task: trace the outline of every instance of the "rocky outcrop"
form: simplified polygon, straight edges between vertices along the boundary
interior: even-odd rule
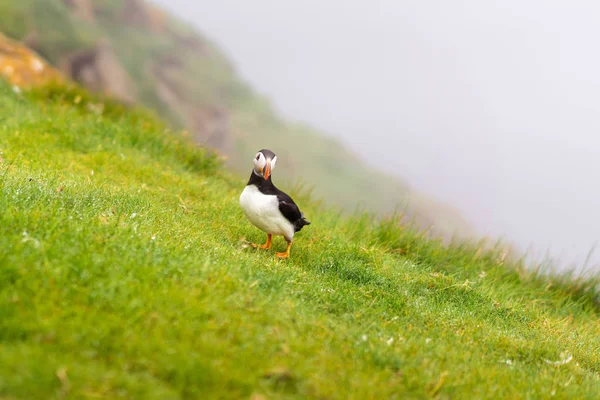
[[[152,21],[152,16],[147,5],[144,0],[124,0],[124,6],[122,14],[122,18],[123,22],[133,25],[138,25],[147,26],[151,25]]]
[[[86,50],[82,50],[67,56],[60,63],[60,70],[64,73],[91,90],[112,96],[131,105],[136,99],[135,86],[117,58],[109,42],[102,39],[94,48]]]
[[[144,63],[142,77],[136,76],[135,82],[126,70],[122,61],[117,56],[113,48],[119,44],[110,42],[109,36],[98,35],[99,42],[90,48],[89,41],[82,41],[79,46],[81,50],[52,54],[60,71],[90,90],[114,97],[128,104],[133,104],[138,98],[136,82],[141,79],[151,81],[152,96],[164,104],[163,114],[174,116],[173,122],[186,127],[198,143],[225,151],[230,147],[229,120],[229,111],[224,106],[208,102],[198,101],[197,94],[186,83],[184,77],[189,77],[189,72],[184,70],[189,63],[181,56],[181,51],[191,54],[205,56],[210,51],[207,42],[197,35],[193,34],[180,24],[173,23],[162,10],[143,0],[120,0],[108,8],[93,0],[61,0],[73,17],[95,27],[94,35],[101,31],[100,24],[102,18],[118,23],[133,26],[140,30],[156,32],[172,41],[177,50],[164,52],[139,62]],[[31,47],[38,49],[44,48],[45,38],[36,29],[32,29],[24,38]]]
[[[46,63],[42,58],[22,44],[16,41],[9,39],[0,33],[0,76],[9,81],[10,83],[19,87],[26,87],[40,85],[54,81],[60,81],[63,79],[58,71]]]
[[[156,84],[158,97],[169,109],[176,110],[183,117],[185,124],[192,133],[195,141],[201,145],[227,152],[231,146],[230,139],[230,123],[228,110],[224,107],[213,104],[201,104],[191,98],[182,83],[175,78],[182,75],[179,71],[183,64],[176,55],[171,54],[162,57],[162,61],[151,67],[147,72]]]

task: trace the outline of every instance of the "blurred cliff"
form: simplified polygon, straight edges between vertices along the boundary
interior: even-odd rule
[[[276,115],[268,100],[254,92],[248,85],[239,79],[234,68],[213,43],[190,27],[154,6],[141,0],[24,0],[18,1],[0,0],[0,30],[11,37],[23,41],[63,73],[90,89],[115,97],[127,103],[139,102],[153,109],[179,129],[188,129],[198,144],[214,148],[227,156],[230,169],[245,175],[248,169],[248,161],[259,148],[268,147],[274,150],[286,166],[278,171],[278,182],[304,182],[304,187],[313,188],[313,196],[352,212],[358,207],[381,215],[404,210],[407,219],[413,219],[422,229],[428,229],[447,238],[456,232],[459,236],[472,236],[473,230],[458,211],[436,200],[412,191],[401,179],[383,174],[370,167],[338,141],[303,124],[287,122]]]

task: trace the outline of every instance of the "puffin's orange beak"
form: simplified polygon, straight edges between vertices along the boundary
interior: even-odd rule
[[[269,177],[271,173],[271,166],[270,161],[269,159],[264,169],[264,173],[263,175],[265,180],[267,180]]]

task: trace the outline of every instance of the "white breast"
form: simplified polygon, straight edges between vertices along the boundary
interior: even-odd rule
[[[260,192],[255,185],[247,185],[240,196],[240,204],[245,214],[252,224],[265,232],[275,235],[283,235],[287,240],[292,241],[294,234],[294,226],[280,213],[277,196],[273,195],[266,195]]]

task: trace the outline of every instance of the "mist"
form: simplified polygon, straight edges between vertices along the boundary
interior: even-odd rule
[[[600,35],[600,4],[592,1],[439,1],[293,0],[217,1],[163,0],[154,1],[191,23],[217,43],[234,62],[243,78],[271,99],[276,108],[287,118],[306,122],[342,140],[369,164],[408,180],[412,187],[457,207],[484,236],[504,237],[537,256],[547,252],[566,266],[576,263],[581,269],[588,254],[600,236],[600,160],[600,59],[596,42]],[[591,257],[590,264],[600,263],[600,257]]]

